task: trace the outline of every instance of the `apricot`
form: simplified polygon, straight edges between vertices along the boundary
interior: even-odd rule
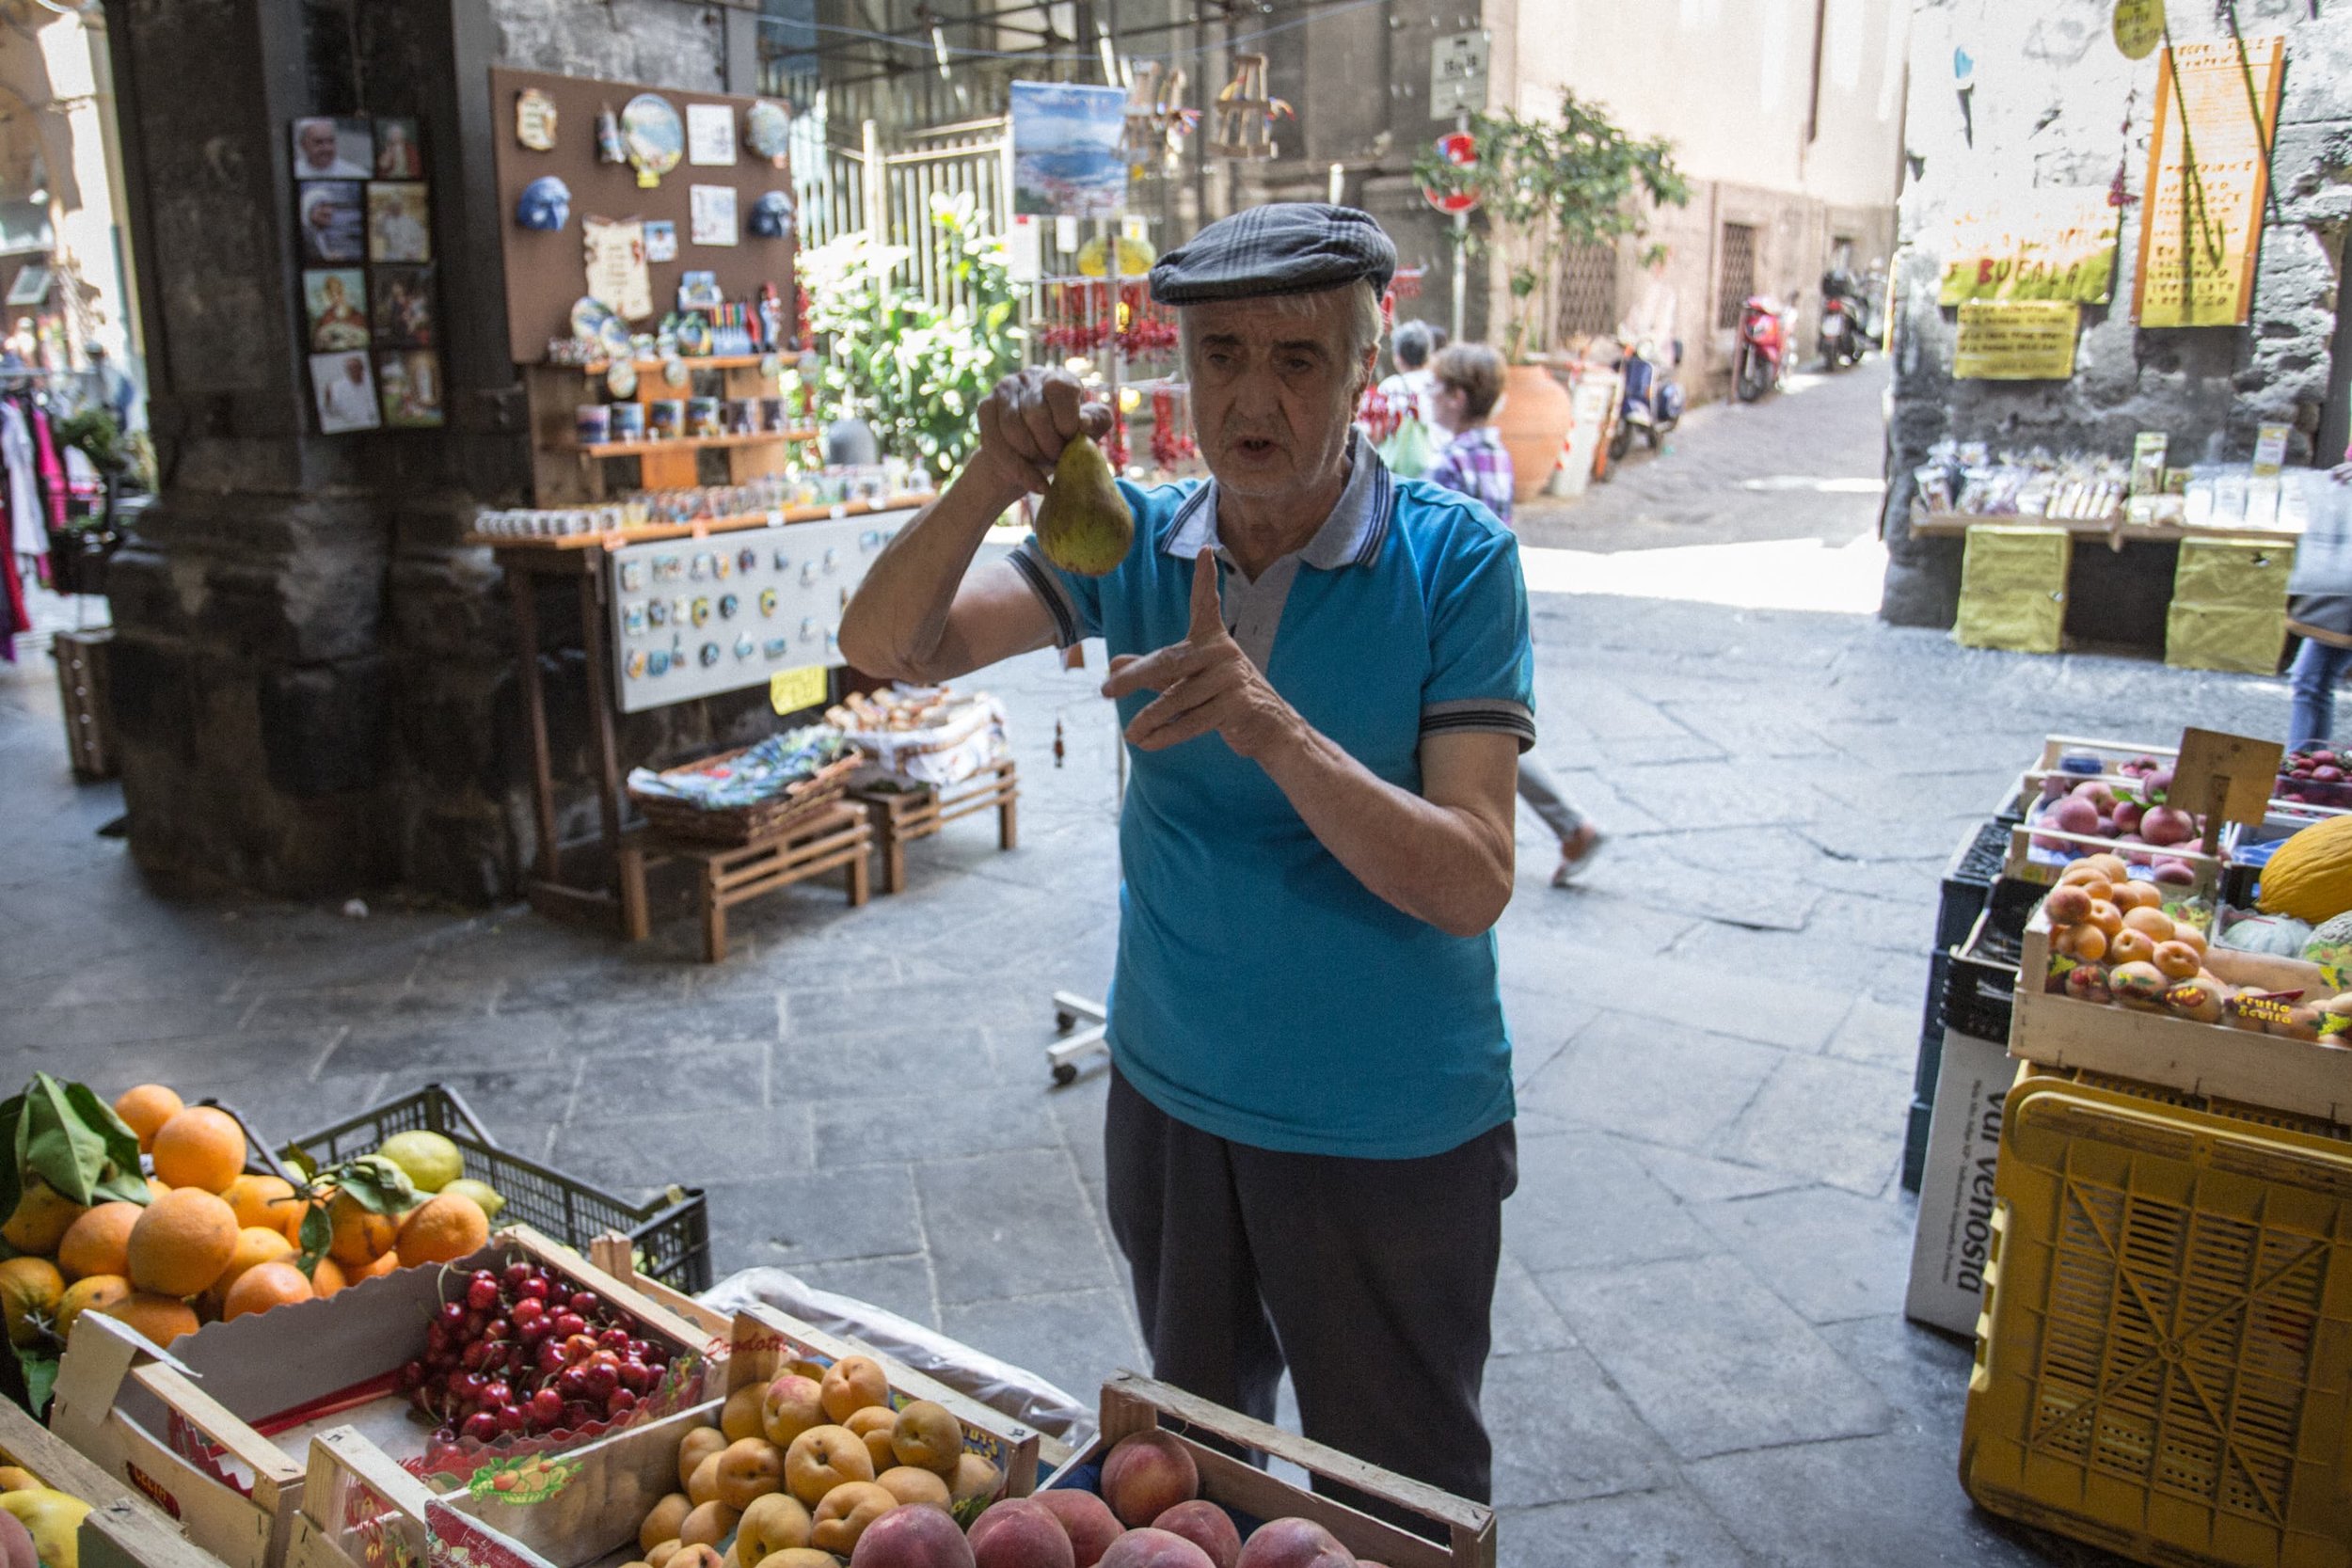
[[[889,1388],[886,1376],[878,1363],[865,1355],[844,1356],[828,1369],[822,1381],[820,1396],[823,1410],[836,1423],[845,1423],[851,1414],[862,1408],[889,1406]]]
[[[2123,927],[2122,911],[2112,903],[2103,899],[2094,899],[2090,912],[2086,918],[2087,922],[2105,932],[2111,938]]]
[[[2170,941],[2174,930],[2174,922],[2158,909],[2149,908],[2134,908],[2121,915],[2124,926],[2147,935],[2153,943]]]
[[[639,1540],[641,1550],[649,1553],[662,1542],[677,1540],[684,1521],[693,1505],[685,1494],[673,1493],[664,1497],[648,1513],[641,1526]]]
[[[816,1380],[788,1371],[774,1378],[768,1386],[763,1400],[763,1431],[769,1442],[787,1448],[805,1431],[829,1422],[821,1403],[821,1384]]]
[[[2045,899],[2044,908],[2050,923],[2055,927],[2071,927],[2086,919],[2090,912],[2091,901],[2087,892],[2075,885],[2061,885],[2051,892]]]
[[[695,1471],[705,1460],[723,1450],[729,1442],[716,1427],[697,1427],[688,1431],[680,1442],[677,1465],[679,1486],[685,1488]]]
[[[1004,1485],[1004,1473],[994,1464],[976,1453],[967,1451],[960,1458],[955,1476],[948,1478],[954,1503],[959,1509],[975,1500],[993,1500]]]
[[[898,1465],[878,1472],[876,1483],[891,1493],[902,1506],[929,1505],[943,1510],[951,1510],[953,1501],[951,1491],[946,1481],[935,1472],[911,1465]]]
[[[842,1425],[815,1427],[795,1439],[786,1453],[785,1488],[802,1502],[812,1507],[818,1506],[834,1488],[852,1482],[871,1483],[876,1473],[866,1442]]]
[[[2111,936],[2108,947],[2108,958],[2117,965],[2153,961],[2154,943],[2145,933],[2131,929],[2122,929]]]
[[[2058,934],[2057,944],[2059,951],[2094,963],[2105,957],[2109,945],[2107,935],[2097,927],[2087,923],[2065,927]]]
[[[2195,949],[2176,941],[2162,941],[2154,946],[2151,960],[2169,977],[2179,980],[2188,980],[2197,976],[2201,969],[2200,956]]]
[[[806,1507],[787,1493],[774,1491],[757,1498],[745,1510],[739,1523],[735,1548],[740,1568],[756,1568],[772,1554],[796,1547],[806,1547],[814,1523]]]
[[[708,1545],[716,1552],[718,1545],[735,1528],[740,1512],[716,1499],[698,1505],[690,1512],[681,1525],[679,1534],[682,1549],[690,1550],[698,1545]]]
[[[899,1464],[923,1468],[943,1476],[952,1475],[964,1449],[962,1424],[942,1405],[928,1400],[912,1401],[896,1414],[890,1439],[893,1453]]]
[[[723,1449],[720,1453],[713,1453],[705,1458],[687,1481],[686,1491],[691,1504],[696,1507],[717,1500],[719,1497],[719,1465]]]
[[[740,1512],[757,1497],[782,1489],[784,1450],[763,1437],[747,1437],[730,1445],[711,1461],[718,1466],[714,1483],[719,1500]]]
[[[2202,959],[2208,951],[2208,942],[2204,933],[2185,922],[2176,922],[2172,941],[2189,947]]]
[[[838,1556],[849,1557],[857,1549],[866,1530],[899,1508],[896,1497],[870,1481],[846,1482],[828,1491],[814,1512],[811,1544]],[[901,1510],[911,1517],[928,1517],[937,1520],[961,1544],[961,1530],[950,1516],[930,1509]]]
[[[721,1411],[720,1429],[728,1442],[763,1435],[765,1386],[751,1383],[730,1394]]]

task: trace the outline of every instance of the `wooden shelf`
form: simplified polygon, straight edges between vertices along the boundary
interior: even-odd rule
[[[1907,531],[1917,537],[1961,537],[1974,525],[2006,525],[2061,530],[2080,539],[2105,540],[2117,549],[2131,543],[2177,543],[2187,538],[2210,538],[2238,541],[2295,543],[2301,538],[2300,531],[2217,524],[2149,524],[2129,522],[2120,514],[2090,519],[2061,519],[2012,515],[1914,514]]]
[[[761,354],[723,356],[675,356],[691,371],[710,371],[756,368],[767,356]],[[550,369],[572,370],[590,374],[602,374],[609,369],[612,362],[608,360],[580,365],[548,365]],[[661,371],[670,362],[658,356],[639,358],[631,362],[640,372]],[[787,356],[781,351],[773,351],[781,357],[797,358],[797,354]]]
[[[502,550],[526,550],[534,553],[574,551],[737,531],[769,527],[770,515],[759,513],[647,525],[611,532],[548,536],[500,536],[468,535],[467,544]],[[779,514],[785,525],[912,509],[926,505],[937,498],[935,490],[889,495],[877,500],[818,504],[785,509]]]
[[[818,441],[822,434],[810,428],[775,433],[693,437],[684,436],[629,442],[611,442],[575,447],[583,457],[609,458],[641,456],[663,452]]]

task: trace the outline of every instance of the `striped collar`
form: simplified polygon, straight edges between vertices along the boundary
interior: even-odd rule
[[[1394,499],[1393,477],[1360,430],[1350,428],[1348,454],[1351,467],[1350,479],[1327,518],[1296,555],[1305,563],[1326,571],[1371,564],[1376,558],[1388,529]],[[1200,485],[1180,507],[1162,547],[1167,554],[1189,561],[1204,546],[1225,553],[1216,530],[1216,483],[1213,478]]]

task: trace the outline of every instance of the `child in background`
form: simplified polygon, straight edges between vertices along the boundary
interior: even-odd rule
[[[1478,499],[1508,526],[1512,517],[1514,473],[1511,459],[1490,420],[1504,382],[1502,357],[1486,345],[1458,343],[1438,354],[1434,369],[1436,387],[1431,402],[1435,423],[1451,437],[1425,476],[1428,481]],[[1589,864],[1603,844],[1602,835],[1567,799],[1532,752],[1519,757],[1518,793],[1560,839],[1561,860],[1551,878],[1553,887],[1566,886]]]

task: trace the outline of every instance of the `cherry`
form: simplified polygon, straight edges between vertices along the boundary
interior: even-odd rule
[[[632,1342],[626,1329],[616,1327],[606,1329],[596,1337],[599,1348],[619,1353],[626,1353]]]
[[[463,1303],[452,1301],[441,1305],[436,1315],[437,1324],[453,1336],[463,1328],[467,1321],[468,1309]]]
[[[469,1283],[466,1299],[469,1307],[477,1310],[486,1311],[498,1306],[501,1298],[498,1281],[485,1271],[477,1273]]]
[[[511,1403],[505,1403],[497,1411],[496,1419],[499,1429],[503,1433],[520,1433],[529,1422],[528,1413],[520,1406]]]
[[[481,1401],[487,1380],[477,1371],[462,1370],[452,1375],[449,1382],[451,1391],[468,1402],[477,1402]]]
[[[539,1340],[532,1364],[539,1373],[552,1375],[561,1370],[566,1363],[562,1345],[553,1339],[544,1338]]]
[[[519,1327],[525,1327],[541,1322],[548,1315],[545,1303],[533,1297],[525,1296],[516,1301],[509,1314],[510,1320]]]
[[[465,1437],[485,1442],[494,1441],[500,1434],[501,1429],[499,1418],[490,1412],[478,1411],[467,1417],[461,1431]]]
[[[405,1392],[414,1391],[421,1386],[425,1373],[424,1364],[419,1359],[403,1365],[398,1375],[398,1387]]]
[[[565,1359],[575,1362],[584,1360],[599,1351],[595,1339],[584,1334],[575,1334],[562,1340]]]
[[[612,1389],[606,1397],[606,1409],[609,1416],[616,1419],[633,1410],[637,1402],[637,1394],[625,1387]]]
[[[507,1318],[494,1318],[486,1324],[483,1338],[495,1341],[502,1341],[511,1340],[515,1336],[514,1326]]]
[[[587,1370],[580,1365],[564,1368],[557,1376],[555,1386],[567,1403],[577,1401],[585,1401],[593,1391]]]
[[[484,1403],[496,1406],[504,1406],[513,1402],[513,1393],[507,1382],[502,1379],[492,1379],[485,1383],[480,1397]]]
[[[511,1264],[503,1271],[502,1279],[505,1287],[511,1291],[518,1290],[535,1275],[535,1271],[531,1264],[519,1261]]]
[[[571,1310],[585,1317],[594,1316],[601,1306],[600,1298],[593,1291],[581,1291],[571,1293],[568,1303]]]
[[[566,1401],[563,1426],[572,1429],[582,1427],[598,1418],[599,1411],[585,1400]]]
[[[567,1311],[555,1313],[553,1320],[555,1333],[566,1338],[586,1333],[588,1325],[585,1320],[579,1314]]]
[[[530,1413],[532,1419],[543,1426],[551,1427],[562,1419],[564,1413],[564,1400],[562,1394],[554,1387],[541,1387],[531,1396]]]
[[[533,1300],[545,1304],[551,1294],[549,1284],[545,1278],[533,1276],[524,1280],[515,1288],[517,1297]]]
[[[460,1364],[466,1370],[479,1370],[484,1367],[490,1348],[487,1342],[483,1340],[474,1340],[466,1345],[460,1356]]]
[[[482,1338],[489,1321],[489,1315],[486,1311],[474,1310],[468,1312],[464,1321],[464,1333],[472,1338]]]

